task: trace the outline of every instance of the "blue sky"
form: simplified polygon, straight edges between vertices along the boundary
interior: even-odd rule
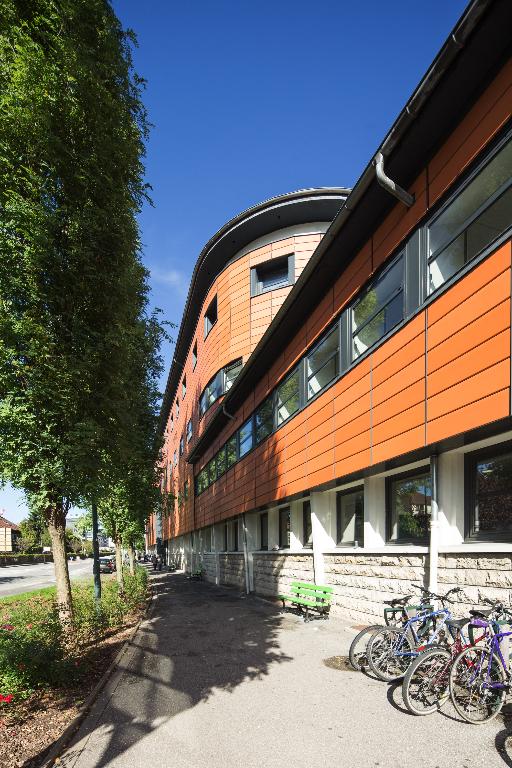
[[[114,0],[113,5],[124,26],[134,28],[140,45],[134,53],[135,69],[148,80],[144,98],[152,125],[146,159],[147,179],[153,189],[154,208],[146,207],[140,218],[145,262],[151,273],[152,304],[162,309],[166,319],[179,325],[193,266],[203,245],[228,219],[250,206],[276,195],[298,189],[319,186],[352,186],[438,51],[467,4],[461,0],[431,0],[427,2],[360,0],[329,0],[313,3],[302,0],[189,2],[159,0]],[[0,491],[0,506],[10,520],[18,521],[26,514],[22,496],[9,488]],[[163,350],[168,367],[171,349]]]

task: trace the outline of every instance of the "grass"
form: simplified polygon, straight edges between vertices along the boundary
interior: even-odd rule
[[[35,597],[51,597],[55,596],[56,589],[55,586],[48,587],[39,589],[18,594],[0,598],[0,606],[8,605],[19,602],[25,602]]]

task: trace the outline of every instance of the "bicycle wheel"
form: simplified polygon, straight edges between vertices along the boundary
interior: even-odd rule
[[[382,629],[382,625],[370,625],[358,633],[354,638],[350,646],[349,653],[349,660],[351,665],[357,672],[364,668],[368,666],[367,653],[367,647],[373,633]]]
[[[394,627],[387,627],[373,634],[368,645],[368,662],[371,669],[379,679],[389,682],[399,679],[404,675],[413,657],[413,649],[406,630]]]
[[[457,713],[466,721],[475,724],[486,722],[494,718],[500,711],[505,700],[506,688],[494,688],[489,686],[505,684],[505,672],[498,658],[493,654],[491,659],[489,650],[484,647],[476,646],[464,649],[454,660],[450,675],[450,695]]]
[[[449,697],[449,676],[452,658],[450,651],[444,648],[436,647],[426,650],[413,660],[405,674],[402,686],[403,701],[410,712],[416,715],[428,715],[440,709]]]

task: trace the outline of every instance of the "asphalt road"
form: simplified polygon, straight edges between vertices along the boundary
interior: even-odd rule
[[[427,717],[413,717],[404,708],[400,686],[388,685],[357,672],[338,670],[324,664],[328,658],[346,653],[355,632],[350,622],[334,617],[327,621],[304,622],[292,613],[282,615],[277,607],[208,584],[188,581],[180,574],[158,574],[151,578],[158,592],[152,610],[67,751],[61,758],[62,768],[142,768],[152,765],[198,768],[321,768],[411,768],[505,768],[512,765],[512,736],[510,719],[501,717],[480,727],[462,723],[449,703],[443,711]]]
[[[53,563],[30,565],[13,565],[0,567],[0,597],[5,597],[33,590],[37,590],[55,584],[55,579]],[[69,561],[69,570],[71,579],[83,578],[92,575],[92,559]]]

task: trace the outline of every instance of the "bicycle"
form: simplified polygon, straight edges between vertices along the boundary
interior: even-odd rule
[[[402,695],[405,706],[414,715],[427,715],[439,710],[449,700],[449,678],[452,665],[456,657],[465,649],[487,640],[489,628],[485,627],[483,633],[476,637],[469,627],[467,637],[464,631],[470,624],[470,618],[464,619],[447,619],[445,623],[453,641],[442,646],[432,647],[421,653],[410,665],[404,677],[402,688]],[[493,608],[489,610],[475,609],[470,611],[471,617],[489,617],[493,613],[499,616],[500,608]]]
[[[384,605],[389,607],[384,608],[384,621],[386,626],[391,626],[404,625],[412,615],[415,615],[418,610],[432,608],[425,603],[426,598],[421,598],[420,605],[409,605],[409,601],[413,596],[407,595],[401,598],[395,598],[388,601],[384,601]],[[366,653],[368,644],[373,633],[383,628],[383,624],[374,624],[366,627],[357,634],[350,645],[349,654],[349,661],[354,670],[360,671],[367,666],[367,658]]]
[[[481,618],[477,616],[471,620],[472,625],[489,631],[490,637],[486,645],[467,648],[461,651],[454,661],[450,673],[449,684],[450,696],[457,713],[465,720],[473,724],[481,724],[495,718],[502,708],[507,694],[512,685],[512,673],[509,668],[509,659],[505,660],[502,650],[502,643],[505,638],[512,636],[512,631],[504,632],[487,618]],[[502,607],[502,613],[508,620],[512,619],[512,612]]]
[[[439,610],[420,610],[417,615],[409,618],[402,628],[392,627],[384,628],[373,634],[369,642],[367,653],[369,666],[372,671],[379,679],[389,682],[399,679],[404,676],[413,658],[426,648],[444,640],[446,636],[445,626],[447,620],[451,618],[451,613],[445,606],[445,602],[451,602],[447,596],[463,591],[458,587],[454,587],[442,596],[420,587],[425,597],[440,601],[443,607]]]

